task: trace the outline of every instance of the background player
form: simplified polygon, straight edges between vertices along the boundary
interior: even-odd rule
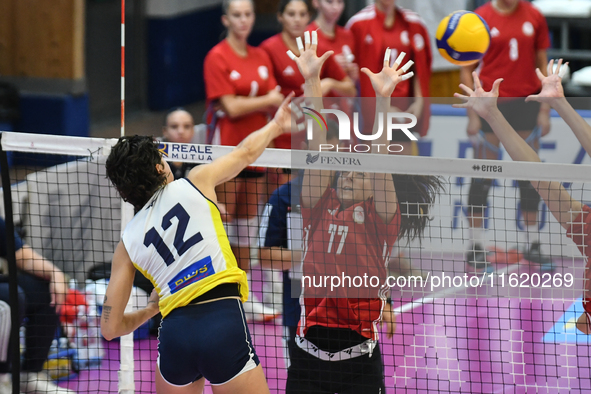
[[[586,272],[586,288],[583,305],[586,312],[579,317],[576,328],[587,334],[591,333],[591,268],[591,208],[572,198],[570,194],[564,189],[561,182],[531,181],[532,185],[543,199],[556,219],[567,232],[567,236],[571,237],[587,260]],[[469,108],[487,121],[496,135],[504,145],[513,160],[539,162],[541,161],[537,154],[527,142],[516,132],[497,107],[497,100],[502,79],[495,80],[491,92],[485,91],[476,73],[473,73],[474,90],[462,84],[460,86],[469,96],[460,95],[456,93],[456,97],[464,99],[466,103],[455,106]],[[587,152],[591,154],[591,127],[570,105],[564,96],[560,71],[562,63],[562,58],[553,73],[553,60],[549,64],[547,70],[547,77],[537,68],[537,74],[542,83],[542,91],[537,95],[528,96],[528,101],[532,100],[550,105],[557,111],[573,131]]]
[[[517,0],[494,0],[475,10],[488,24],[491,35],[490,46],[481,63],[461,68],[461,82],[467,86],[472,86],[471,74],[478,66],[478,73],[486,90],[490,89],[496,79],[503,77],[507,82],[500,87],[500,98],[514,98],[524,97],[539,92],[541,86],[535,72],[536,68],[545,70],[547,63],[546,49],[550,46],[548,27],[542,14],[527,1]],[[539,148],[539,139],[550,131],[549,106],[535,102],[525,103],[523,99],[510,100],[501,99],[498,106],[511,124],[536,152]],[[485,247],[484,210],[492,180],[473,178],[470,187],[468,205],[471,244],[466,256],[467,263],[477,268],[488,268]],[[520,204],[525,231],[519,233],[520,243],[526,245],[524,256],[527,260],[540,264],[542,269],[549,270],[553,269],[553,262],[541,253],[537,218],[538,214],[539,196],[528,181],[519,181],[521,200]],[[489,125],[469,109],[467,133],[473,144],[475,158],[490,159],[499,159],[499,140]]]
[[[187,111],[181,108],[177,108],[172,110],[166,115],[163,130],[162,138],[163,142],[184,143],[192,143],[195,132],[195,124],[193,116]],[[175,162],[170,162],[169,164],[173,173],[174,179],[179,179],[187,176],[189,172],[195,165],[191,163]]]
[[[106,292],[101,319],[101,330],[106,339],[111,339],[132,332],[160,310],[163,316],[159,334],[159,351],[156,385],[158,393],[202,393],[205,378],[211,382],[215,393],[269,393],[262,369],[253,348],[241,303],[249,295],[245,273],[239,268],[233,255],[216,204],[216,186],[232,178],[258,158],[273,138],[290,129],[291,117],[287,98],[277,112],[273,120],[260,130],[250,135],[229,154],[208,164],[195,167],[186,178],[174,182],[168,165],[162,158],[150,137],[122,137],[112,149],[106,164],[108,177],[114,184],[122,198],[133,205],[136,215],[127,226],[113,256],[111,276]],[[124,313],[132,286],[136,268],[151,279],[158,293],[154,291],[146,308],[132,313]]]
[[[353,55],[354,39],[351,32],[337,24],[345,8],[344,0],[313,0],[313,5],[317,12],[315,20],[310,23],[307,28],[308,31],[317,31],[319,40],[317,53],[322,54],[330,50],[334,51],[334,59],[342,68],[352,81],[357,82],[359,78],[359,68],[355,61],[355,56]]]
[[[259,46],[267,52],[273,64],[276,79],[281,88],[281,92],[285,95],[293,91],[297,98],[303,94],[304,79],[298,71],[297,64],[285,54],[289,50],[298,55],[300,50],[296,43],[296,38],[301,38],[309,23],[312,10],[308,0],[280,0],[277,17],[282,27],[282,31],[266,40]],[[330,57],[321,71],[321,79],[322,93],[327,96],[331,91],[340,96],[353,97],[357,94],[354,83],[337,63],[335,59]],[[291,139],[294,137],[285,135],[274,142],[275,148],[291,149]]]
[[[247,44],[247,40],[252,30],[255,19],[253,0],[226,0],[223,4],[222,22],[227,30],[227,37],[212,49],[205,58],[204,71],[207,98],[211,105],[218,108],[213,144],[237,146],[246,136],[264,126],[284,97],[278,90],[271,63],[265,51]],[[218,187],[217,192],[227,211],[224,219],[231,245],[241,267],[249,272],[251,254],[250,248],[257,235],[259,200],[265,200],[266,191],[265,172],[264,168],[249,167],[240,173],[236,178]],[[263,305],[251,294],[244,307],[250,320],[260,321],[273,319],[276,315],[276,311]]]
[[[426,135],[429,125],[430,107],[424,98],[429,96],[429,84],[431,73],[431,56],[430,40],[427,30],[419,16],[415,13],[396,6],[396,0],[376,0],[375,4],[371,4],[357,13],[348,21],[346,28],[352,32],[354,39],[354,46],[353,53],[360,68],[365,67],[371,70],[382,69],[383,55],[387,48],[391,48],[392,57],[390,64],[404,51],[414,63],[413,70],[416,76],[410,80],[402,81],[393,92],[392,106],[405,112],[414,114],[420,122],[414,129],[422,136]],[[371,127],[374,111],[372,100],[361,101],[363,118],[367,125],[366,132],[371,132]],[[360,74],[360,97],[374,97],[374,92],[370,79],[366,75]],[[392,140],[403,145],[405,154],[412,154],[412,142],[400,131]]]

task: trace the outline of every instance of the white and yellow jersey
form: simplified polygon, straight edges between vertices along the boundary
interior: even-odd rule
[[[175,308],[187,305],[190,301],[223,283],[239,283],[242,301],[246,301],[248,290],[245,272],[239,268],[230,246],[217,206],[203,195],[189,180],[184,178],[173,182],[158,191],[146,205],[134,216],[125,229],[122,240],[134,266],[152,282],[160,297],[160,311],[164,317]]]

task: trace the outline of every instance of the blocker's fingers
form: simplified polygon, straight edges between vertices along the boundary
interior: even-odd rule
[[[462,99],[466,101],[470,98],[469,97],[456,92],[455,94],[454,92],[454,97]]]
[[[559,59],[555,69],[554,72],[554,74],[558,75],[562,65],[563,59],[561,59],[563,58]]]
[[[303,45],[301,37],[297,37],[296,40],[297,45],[298,49],[300,52],[301,53],[304,49],[304,45]]]
[[[549,63],[548,62],[547,71],[547,76],[550,76],[553,72],[554,59],[551,59]]]
[[[406,53],[405,52],[401,52],[397,58],[395,62],[396,65],[396,69],[402,62],[402,61],[406,55]]]
[[[495,80],[492,87],[491,92],[495,93],[497,96],[499,93],[499,89],[500,85],[503,81],[504,79],[502,78],[498,78],[500,79]]]
[[[408,73],[403,75],[400,77],[401,81],[404,81],[409,79],[414,76],[414,71],[413,73],[412,71]]]
[[[542,80],[546,77],[544,75],[539,68],[536,68],[536,73],[539,79]]]
[[[414,63],[414,61],[410,60],[399,70],[402,70],[402,73],[406,73]]]
[[[391,49],[389,48],[387,48],[385,52],[384,59],[384,66],[388,66],[390,61],[391,53]]]
[[[476,72],[473,72],[472,74],[474,81],[474,90],[479,89],[477,88],[482,88],[482,86],[479,78]]]
[[[288,50],[287,53],[288,57],[292,60],[295,61],[297,57],[295,55],[291,50]]]
[[[570,63],[566,62],[561,68],[558,74],[561,79],[565,76],[568,70],[568,64]]]
[[[310,33],[309,31],[305,31],[304,34],[304,38],[305,48],[308,49],[309,49],[311,42],[311,38]]]
[[[366,75],[371,78],[374,75],[376,75],[367,68],[365,67],[360,69],[360,72],[364,73]]]
[[[313,32],[312,30],[311,43],[313,45],[318,45],[318,37],[317,32],[315,29]]]
[[[471,95],[475,92],[472,89],[467,86],[463,84],[460,84],[459,87],[463,90],[469,95]]]

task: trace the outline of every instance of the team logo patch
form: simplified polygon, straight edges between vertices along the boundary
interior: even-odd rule
[[[353,218],[354,222],[358,224],[362,224],[364,223],[365,217],[363,207],[359,206],[358,206],[354,208],[353,214]]]
[[[261,79],[266,80],[268,79],[269,75],[268,68],[265,66],[259,66],[258,69],[258,73]]]
[[[493,37],[498,37],[500,34],[499,30],[495,27],[493,27],[490,32],[492,38]]]
[[[534,33],[534,28],[531,22],[527,21],[523,24],[522,29],[523,33],[527,36],[532,36]]]
[[[417,50],[420,51],[425,47],[425,42],[423,36],[417,33],[418,34],[415,34],[413,38],[414,42],[414,45]]]
[[[187,267],[180,272],[168,282],[168,285],[172,294],[173,294],[192,284],[216,273],[213,267],[211,257],[207,255],[207,257],[196,262]]]
[[[239,73],[235,70],[233,70],[230,74],[230,79],[233,80],[237,80],[241,78],[241,74]]]
[[[291,76],[295,74],[295,73],[294,69],[290,66],[287,66],[283,72],[283,75],[287,76]]]
[[[365,42],[368,44],[372,44],[373,43],[373,39],[371,35],[369,34],[367,34],[365,38]]]
[[[401,32],[400,37],[401,43],[404,45],[409,45],[410,43],[408,31],[405,30]]]

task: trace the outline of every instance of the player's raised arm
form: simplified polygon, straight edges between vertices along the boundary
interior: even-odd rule
[[[539,68],[535,70],[542,84],[542,89],[540,93],[536,95],[530,95],[525,101],[537,101],[542,103],[546,103],[553,107],[565,121],[574,133],[586,151],[591,157],[591,126],[573,108],[565,97],[562,85],[562,78],[566,72],[566,67],[569,63],[562,65],[562,59],[559,59],[554,69],[554,59],[549,62],[547,68],[547,77],[542,73]]]
[[[397,84],[414,76],[413,72],[406,73],[413,63],[412,61],[407,62],[404,66],[398,69],[402,62],[406,54],[402,51],[391,68],[390,63],[391,50],[388,48],[385,53],[382,70],[376,74],[366,68],[360,70],[369,77],[376,96],[376,109],[374,118],[373,133],[374,134],[381,130],[378,124],[382,124],[382,133],[372,146],[372,153],[377,153],[388,154],[388,150],[385,148],[389,143],[386,133],[383,126],[387,123],[387,116],[390,106],[390,98]],[[373,178],[374,188],[373,194],[377,213],[385,223],[389,223],[395,215],[397,207],[397,199],[393,181],[391,174],[374,174]]]
[[[287,55],[294,60],[298,66],[300,72],[305,79],[304,90],[305,102],[304,107],[316,111],[323,109],[323,104],[320,77],[320,72],[324,63],[328,57],[332,55],[334,51],[328,51],[319,58],[316,53],[317,49],[317,32],[313,31],[311,35],[307,30],[304,35],[304,44],[299,37],[297,40],[300,56],[295,56],[290,50]],[[330,184],[331,171],[315,170],[305,170],[302,187],[301,204],[305,207],[314,207]],[[313,124],[312,137],[308,142],[308,149],[312,151],[319,151],[321,144],[326,144],[326,130],[319,127]]]
[[[264,151],[273,139],[285,133],[289,133],[291,129],[291,114],[290,103],[293,93],[285,99],[272,120],[262,128],[248,135],[232,152],[213,161],[212,163],[196,167],[189,172],[188,179],[195,185],[209,198],[215,197],[214,188],[218,185],[228,181],[236,176],[245,168],[254,162]]]
[[[455,96],[464,100],[464,104],[455,104],[454,107],[465,108],[471,108],[489,123],[497,137],[498,137],[513,160],[520,161],[541,162],[539,156],[517,133],[504,117],[497,106],[497,101],[501,79],[496,80],[490,92],[484,91],[477,75],[473,72],[474,84],[474,90],[461,83],[460,87],[469,95],[467,96],[456,93]],[[532,181],[531,183],[545,201],[551,211],[562,227],[568,230],[570,227],[571,211],[581,211],[582,203],[573,199],[560,182]]]

